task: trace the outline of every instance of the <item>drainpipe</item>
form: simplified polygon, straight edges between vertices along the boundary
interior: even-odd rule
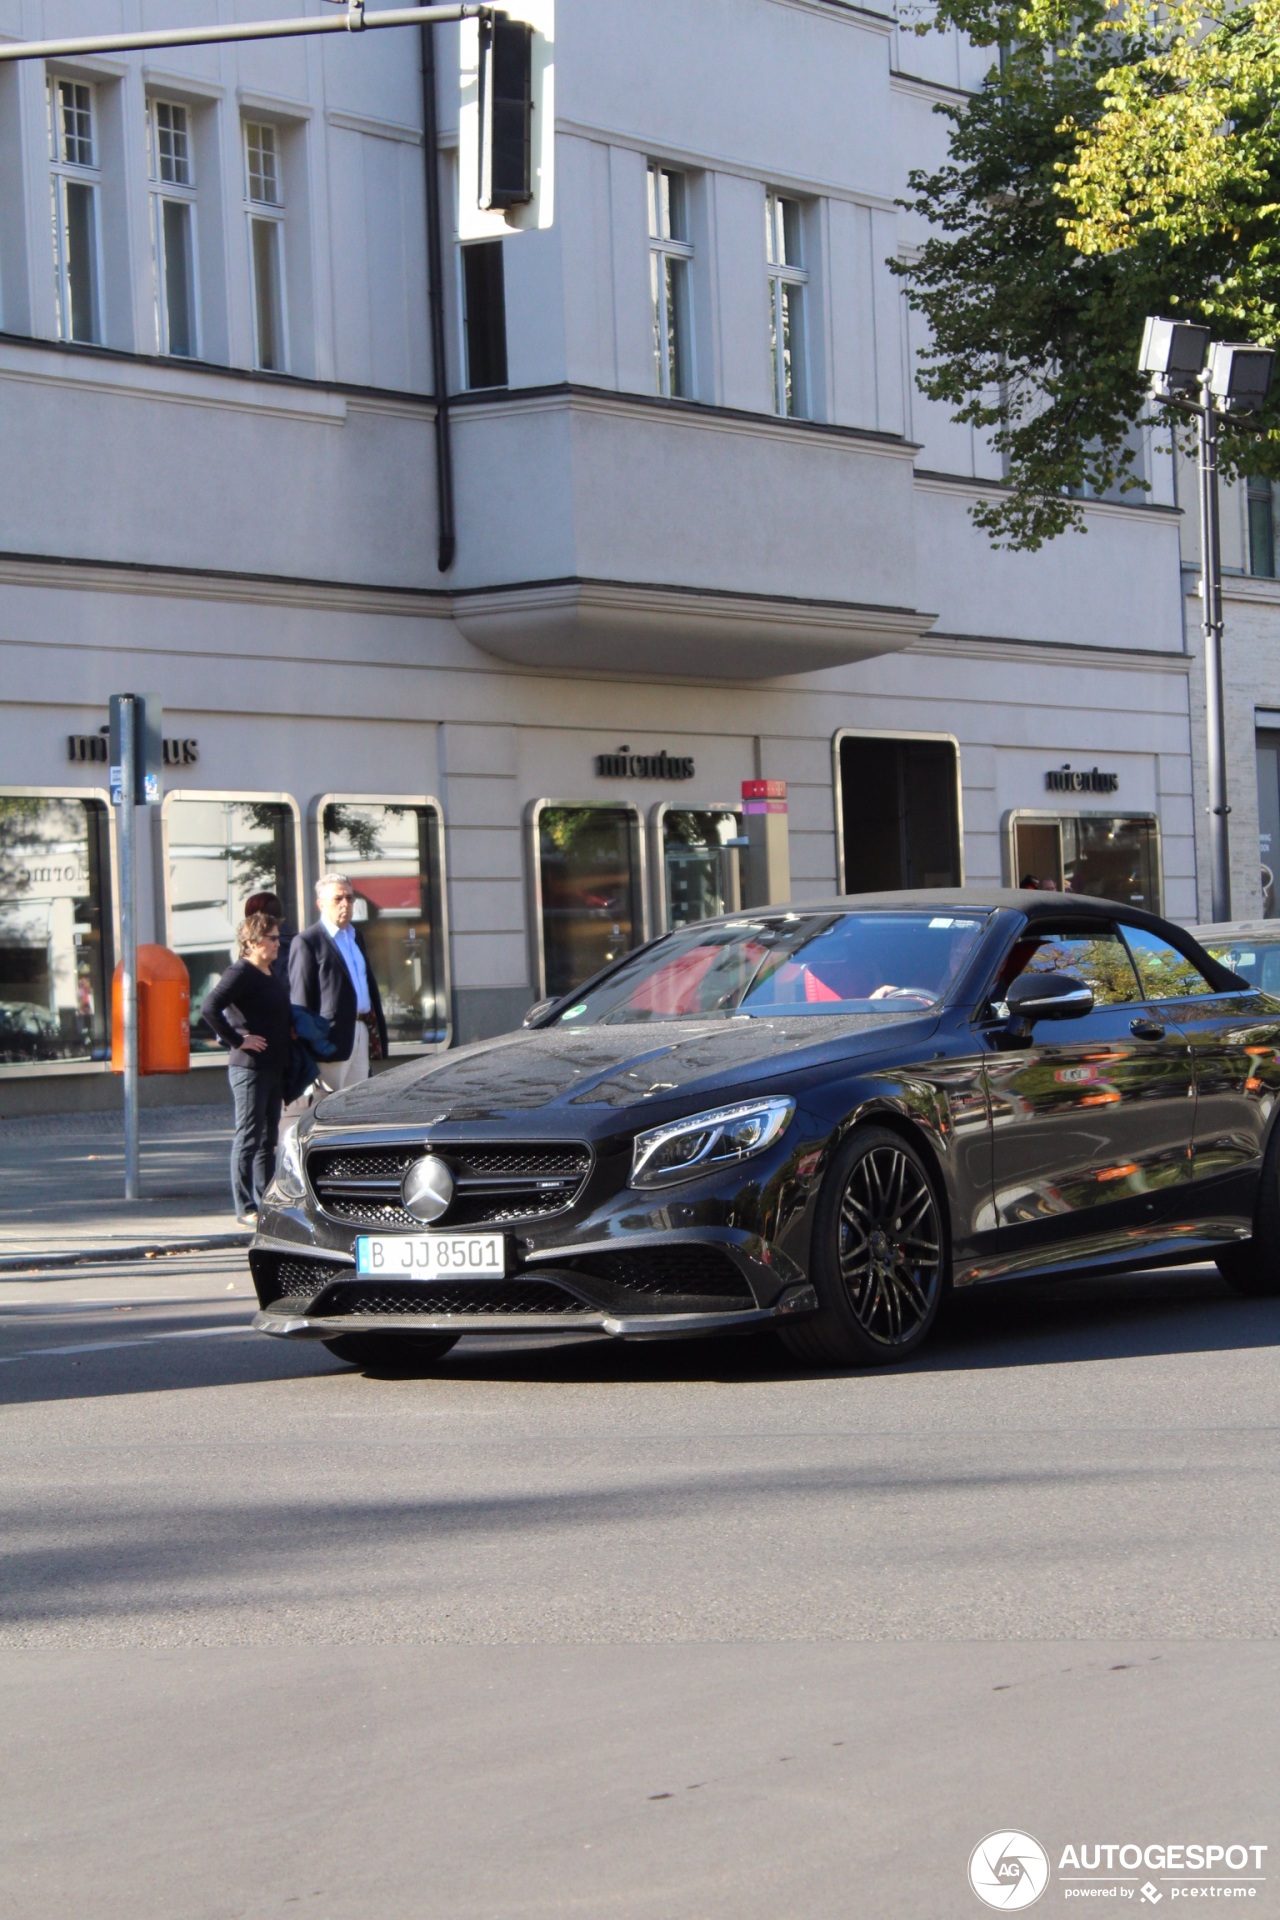
[[[433,25],[424,22],[420,27],[423,135],[429,285],[428,289],[433,391],[436,406],[435,431],[438,539],[437,568],[442,574],[451,568],[457,552],[448,382],[443,301],[444,257],[439,168],[435,49]]]

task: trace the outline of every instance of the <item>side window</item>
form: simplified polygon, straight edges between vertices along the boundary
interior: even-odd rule
[[[1143,998],[1133,964],[1123,941],[1114,930],[1102,928],[1087,934],[1038,930],[1017,943],[1001,977],[1003,990],[1020,974],[1059,971],[1076,975],[1091,988],[1097,1006],[1123,1005]]]
[[[1122,930],[1140,974],[1145,999],[1160,1000],[1213,994],[1215,989],[1194,964],[1157,934],[1125,925]]]

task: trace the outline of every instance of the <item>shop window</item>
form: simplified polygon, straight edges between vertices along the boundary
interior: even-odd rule
[[[64,1060],[102,1060],[109,1052],[107,985],[110,965],[109,851],[106,803],[77,795],[0,793],[0,1065],[27,1065]]]
[[[379,989],[393,1050],[448,1044],[449,1032],[441,860],[441,825],[438,807],[426,800],[325,796],[319,804],[321,871],[341,871],[350,877],[356,895],[354,912]]]
[[[540,991],[556,997],[567,992],[643,942],[643,859],[637,810],[628,806],[565,805],[539,801],[533,809],[533,854],[537,879]]]
[[[1262,913],[1263,918],[1277,918],[1276,860],[1280,857],[1280,731],[1259,729],[1256,738],[1257,787],[1258,791],[1260,874]]]
[[[893,737],[845,732],[836,736],[844,892],[856,893],[953,886],[963,881],[959,802],[959,754],[955,741],[944,737]]]
[[[173,791],[166,796],[163,807],[166,852],[168,945],[184,959],[190,974],[193,1053],[218,1051],[218,1043],[197,1016],[201,1001],[234,957],[234,937],[248,897],[258,891],[276,892],[284,905],[286,935],[298,929],[298,812],[287,796]]]
[[[655,811],[656,839],[660,850],[665,924],[669,930],[738,910],[742,901],[738,842],[742,834],[740,817],[733,809],[682,809],[663,802]]]
[[[1058,816],[1015,812],[1007,817],[1007,877],[1009,885],[1086,894],[1159,913],[1161,893],[1157,821],[1150,815],[1079,814]]]

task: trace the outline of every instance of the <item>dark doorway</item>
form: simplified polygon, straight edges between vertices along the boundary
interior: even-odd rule
[[[849,893],[959,885],[961,878],[957,750],[951,741],[851,735],[842,737],[839,744],[843,841],[843,890]]]

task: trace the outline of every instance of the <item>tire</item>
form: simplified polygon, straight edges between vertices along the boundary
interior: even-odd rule
[[[810,1278],[819,1299],[818,1314],[777,1331],[790,1352],[809,1365],[845,1367],[894,1364],[914,1355],[930,1336],[949,1283],[950,1255],[945,1207],[931,1169],[919,1151],[899,1134],[883,1127],[868,1126],[855,1129],[838,1153],[821,1190],[816,1209]]]
[[[1273,1130],[1264,1155],[1257,1196],[1252,1239],[1223,1249],[1215,1258],[1222,1279],[1238,1294],[1251,1297],[1273,1297],[1280,1293],[1280,1130]]]
[[[414,1370],[441,1358],[458,1343],[459,1335],[401,1335],[373,1333],[342,1335],[323,1340],[322,1345],[338,1358],[357,1367],[378,1371]]]

